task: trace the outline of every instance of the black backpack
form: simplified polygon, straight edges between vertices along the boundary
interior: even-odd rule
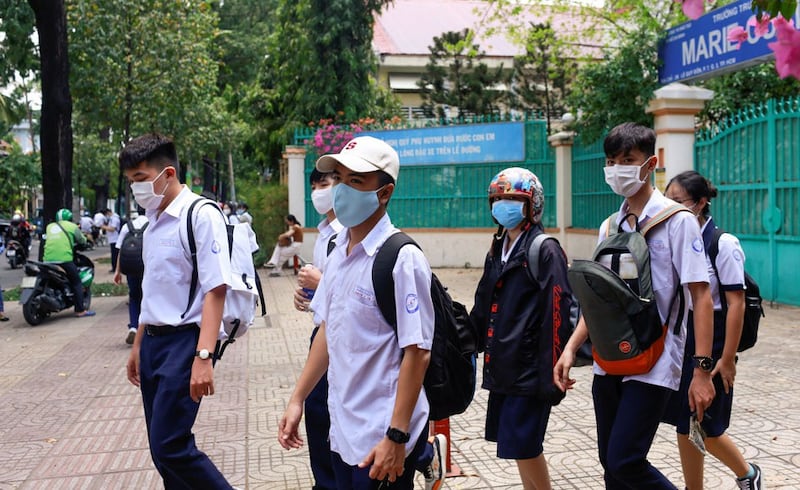
[[[142,255],[143,234],[149,223],[148,221],[140,228],[135,228],[133,224],[133,220],[128,220],[128,232],[122,242],[119,253],[120,272],[126,275],[142,276],[144,271],[144,267]]]
[[[466,307],[452,299],[434,273],[431,279],[431,294],[435,318],[434,332],[429,365],[423,383],[430,406],[430,420],[440,420],[464,412],[474,397],[476,381],[476,363],[478,339],[477,332],[470,320]],[[372,280],[378,306],[386,321],[396,330],[397,326],[394,296],[394,281],[392,274],[400,248],[409,244],[419,247],[417,243],[404,233],[398,232],[389,237],[377,252],[372,272]]]
[[[746,272],[744,272],[745,290],[745,310],[741,338],[736,352],[742,352],[754,346],[757,340],[758,328],[761,317],[765,316],[762,305],[762,298],[760,294],[760,288],[753,278]],[[707,227],[704,236],[705,246],[718,282],[721,286],[716,260],[719,252],[719,240],[724,231],[714,226],[709,233],[709,227]],[[723,312],[727,313],[727,304],[724,292],[720,288],[720,301],[722,305]],[[707,234],[711,235],[710,240],[707,240]]]

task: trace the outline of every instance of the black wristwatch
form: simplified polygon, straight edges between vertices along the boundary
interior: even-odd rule
[[[404,444],[410,441],[410,434],[402,431],[393,427],[389,427],[386,432],[386,436],[393,442],[400,444]]]
[[[714,365],[713,359],[711,357],[701,356],[693,356],[692,358],[694,362],[694,366],[702,370],[702,371],[710,373],[713,369]]]

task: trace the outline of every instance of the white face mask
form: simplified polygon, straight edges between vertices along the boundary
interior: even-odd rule
[[[332,187],[329,187],[321,189],[313,190],[311,196],[312,203],[317,212],[322,215],[327,214],[333,207],[333,198]]]
[[[644,184],[645,180],[640,179],[641,169],[649,164],[650,158],[648,158],[641,166],[625,165],[616,165],[604,167],[605,181],[615,193],[626,198],[632,196],[638,192]]]
[[[164,187],[161,194],[156,194],[154,188],[155,181],[159,179],[166,169],[165,167],[152,181],[136,182],[132,182],[130,185],[131,190],[137,203],[145,209],[150,210],[158,209],[164,197],[163,192],[166,190],[168,183]]]

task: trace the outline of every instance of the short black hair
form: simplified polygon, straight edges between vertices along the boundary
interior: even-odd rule
[[[127,143],[119,155],[119,163],[121,171],[136,168],[141,162],[145,162],[149,166],[162,169],[168,166],[172,166],[179,172],[179,166],[176,149],[173,141],[167,137],[156,133],[150,133],[138,137]]]
[[[327,178],[332,177],[333,173],[331,172],[322,172],[314,168],[311,173],[309,177],[309,183],[313,185],[315,183],[321,182]]]
[[[621,153],[628,153],[632,150],[638,150],[644,153],[649,157],[655,154],[655,148],[656,134],[651,128],[636,123],[626,122],[615,127],[609,132],[604,141],[603,147],[606,157],[613,157]]]

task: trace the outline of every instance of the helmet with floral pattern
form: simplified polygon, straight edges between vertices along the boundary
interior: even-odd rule
[[[508,197],[515,196],[523,198],[528,204],[528,218],[533,223],[537,223],[541,220],[544,204],[544,195],[542,186],[537,176],[529,170],[518,167],[511,167],[501,171],[491,180],[488,190],[488,194],[490,207],[495,200]]]

